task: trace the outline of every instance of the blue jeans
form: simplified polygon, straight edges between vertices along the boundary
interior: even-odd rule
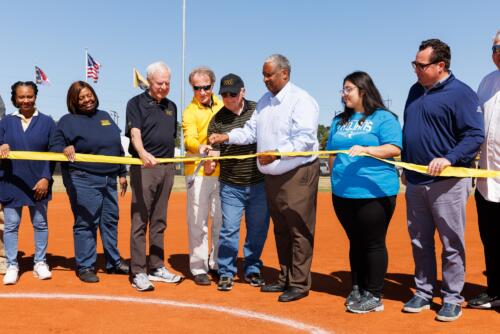
[[[35,250],[34,262],[37,263],[46,260],[46,255],[48,239],[47,210],[47,203],[42,203],[38,202],[33,206],[29,206],[31,221],[34,228]],[[4,229],[4,241],[7,264],[18,266],[17,258],[18,248],[18,231],[21,219],[22,211],[22,207],[11,208],[7,207],[4,210],[4,218],[5,222]]]
[[[117,174],[104,175],[94,174],[79,170],[67,170],[63,169],[63,181],[67,191],[74,216],[74,222],[73,229],[76,269],[79,272],[85,269],[94,269],[97,257],[96,246],[97,230],[99,227],[103,246],[106,264],[106,268],[112,268],[120,263],[120,255],[117,246],[117,228],[119,216],[118,209],[117,186]]]
[[[267,236],[269,225],[269,213],[264,185],[264,182],[248,186],[237,186],[221,182],[220,185],[220,192],[222,215],[222,225],[219,236],[219,248],[217,261],[220,276],[234,277],[237,271],[237,260],[241,218],[244,210],[245,212],[245,219],[247,232],[243,251],[245,260],[244,265],[245,276],[255,273],[260,273],[262,266],[262,262],[260,258]]]

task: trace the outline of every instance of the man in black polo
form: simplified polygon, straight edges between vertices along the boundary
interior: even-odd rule
[[[6,260],[5,256],[3,239],[4,221],[3,209],[1,205],[0,206],[0,274],[5,274],[6,268]],[[6,108],[1,96],[0,97],[0,121],[5,115]]]
[[[134,157],[141,158],[143,166],[131,166],[130,171],[132,193],[131,216],[131,272],[132,286],[139,291],[149,291],[155,289],[151,281],[174,283],[179,282],[181,277],[171,273],[164,267],[164,231],[166,227],[166,216],[169,196],[173,185],[175,168],[173,163],[159,164],[156,158],[170,158],[174,156],[174,152],[177,122],[177,107],[172,101],[166,98],[169,92],[171,72],[168,66],[162,62],[156,62],[147,67],[147,79],[149,83],[149,89],[145,92],[132,98],[127,105],[126,118],[126,134],[130,139],[129,153]],[[149,266],[146,262],[146,232],[149,225]]]
[[[261,274],[262,262],[260,258],[267,236],[269,225],[269,212],[264,183],[264,175],[258,170],[256,158],[242,160],[232,159],[220,161],[220,195],[223,221],[219,236],[219,245],[217,263],[220,277],[217,288],[221,291],[228,291],[232,289],[237,268],[237,260],[241,219],[244,210],[247,233],[243,250],[245,260],[244,264],[245,280],[252,286],[259,287],[264,284]],[[255,111],[256,103],[245,99],[245,89],[242,79],[234,74],[228,74],[221,79],[220,92],[224,102],[224,106],[213,118],[208,127],[208,137],[213,133],[227,133],[233,129],[243,127]],[[257,149],[255,143],[244,145],[231,145],[223,143],[213,147],[220,150],[220,156],[227,156],[254,154]],[[205,172],[211,174],[215,169],[215,162],[205,164]]]

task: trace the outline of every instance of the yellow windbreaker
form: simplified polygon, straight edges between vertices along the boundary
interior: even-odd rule
[[[223,106],[223,102],[214,94],[212,94],[212,100],[213,102],[211,107],[206,107],[199,103],[194,97],[191,103],[186,108],[183,113],[182,123],[186,155],[199,155],[198,148],[200,144],[207,144],[207,129],[212,118]],[[197,164],[193,163],[185,163],[185,175],[192,175]],[[219,176],[219,164],[217,168],[211,176]],[[198,175],[203,176],[205,171],[201,168],[198,173]]]

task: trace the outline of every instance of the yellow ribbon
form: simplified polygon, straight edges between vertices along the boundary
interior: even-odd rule
[[[166,163],[197,162],[208,160],[219,160],[236,159],[240,160],[244,159],[253,158],[263,155],[288,156],[308,156],[312,155],[325,156],[339,154],[347,154],[348,150],[334,150],[332,151],[294,152],[271,152],[232,156],[210,157],[203,158],[197,157],[157,158],[158,163]],[[105,163],[135,165],[142,165],[142,161],[138,158],[97,155],[77,153],[75,155],[75,162]],[[53,161],[67,162],[68,160],[63,153],[45,152],[15,151],[10,151],[7,159],[20,160]],[[445,168],[439,176],[454,177],[466,177],[495,178],[500,177],[500,171],[487,170],[459,167],[450,167]],[[408,163],[377,158],[366,154],[363,155],[409,170],[428,175],[426,166],[419,165]]]

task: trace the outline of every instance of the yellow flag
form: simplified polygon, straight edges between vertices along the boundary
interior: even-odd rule
[[[146,90],[149,86],[149,85],[146,79],[134,68],[133,71],[133,87],[136,88],[138,87],[144,90]]]

